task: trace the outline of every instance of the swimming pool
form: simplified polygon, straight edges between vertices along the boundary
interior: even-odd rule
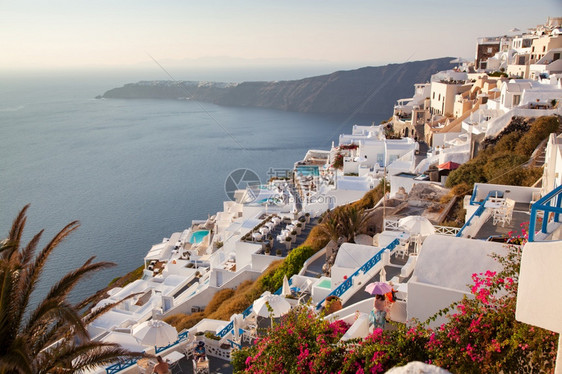
[[[319,170],[318,166],[297,166],[296,170],[297,174],[300,174],[304,176],[319,176]]]
[[[209,230],[198,230],[200,231],[193,232],[190,237],[189,240],[190,243],[194,244],[198,244],[202,242],[203,238],[209,234]]]
[[[331,280],[329,279],[324,279],[316,286],[319,287],[329,289],[331,289]]]

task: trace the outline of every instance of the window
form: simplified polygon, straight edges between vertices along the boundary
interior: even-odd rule
[[[546,50],[546,46],[543,46],[543,52],[547,51]]]
[[[514,95],[513,98],[513,106],[515,106],[519,105],[520,101],[521,95]]]
[[[441,99],[441,94],[439,94],[438,99],[439,102]]]
[[[535,48],[533,45],[531,52],[535,52]]]
[[[553,56],[553,61],[555,61],[559,59],[560,59],[560,53],[554,53]]]
[[[377,162],[379,165],[380,166],[385,166],[384,163],[384,154],[380,153],[378,154],[377,155]]]
[[[518,59],[518,65],[525,65],[525,56],[519,56]]]
[[[493,53],[493,48],[492,47],[488,47],[487,49],[487,53]]]
[[[433,97],[431,98],[435,99],[435,92],[433,92]]]

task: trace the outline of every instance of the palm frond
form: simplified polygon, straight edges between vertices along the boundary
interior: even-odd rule
[[[127,300],[142,294],[143,293],[133,293],[135,294],[131,294],[124,298],[120,300],[113,303],[107,304],[102,307],[96,309],[91,311],[89,314],[84,317],[84,323],[87,324],[93,321],[99,317],[100,316],[106,313],[116,306]]]
[[[5,248],[6,250],[1,252],[3,256],[3,259],[9,259],[13,254],[17,252],[23,231],[25,227],[26,219],[26,212],[30,205],[28,203],[19,213],[15,220],[14,220],[10,231],[7,239],[9,244]]]

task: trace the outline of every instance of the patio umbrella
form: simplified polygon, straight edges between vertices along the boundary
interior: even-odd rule
[[[453,170],[457,169],[460,165],[460,164],[450,161],[439,165],[438,166],[439,169],[449,170]],[[458,146],[458,143],[457,144]]]
[[[291,291],[288,279],[286,275],[285,275],[283,279],[283,282],[281,295],[284,296],[289,296],[291,295]]]
[[[399,220],[399,226],[407,230],[411,234],[419,234],[423,236],[432,235],[430,234],[435,234],[435,228],[428,219],[422,216],[409,216]]]
[[[372,295],[383,295],[387,293],[392,291],[392,287],[388,284],[384,282],[372,282],[365,287],[365,291]]]
[[[281,316],[289,312],[291,308],[290,304],[284,296],[269,294],[267,294],[253,302],[253,310],[258,316],[265,317],[270,317],[276,318]],[[271,314],[267,307],[271,308]]]
[[[133,329],[133,336],[137,338],[142,344],[151,346],[160,347],[166,346],[174,342],[178,339],[178,334],[176,328],[160,320],[149,320],[140,324]]]

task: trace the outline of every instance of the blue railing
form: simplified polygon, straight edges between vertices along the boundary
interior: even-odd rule
[[[134,365],[137,363],[138,359],[134,358],[135,359],[130,359],[120,363],[115,364],[106,368],[106,373],[109,374],[113,374],[118,372],[124,369]]]
[[[113,374],[132,366],[136,364],[139,358],[134,358],[106,367],[106,374]],[[155,350],[156,354],[161,352],[184,341],[188,338],[189,331],[184,331],[178,335],[178,340],[171,344],[167,346],[163,347],[157,347]]]
[[[155,349],[155,353],[157,354],[172,347],[188,339],[188,331],[184,331],[178,335],[178,340],[173,343],[170,344],[170,345],[163,347],[158,347]]]
[[[348,290],[353,286],[353,277],[358,276],[361,272],[364,274],[373,268],[377,263],[381,261],[382,255],[384,251],[388,249],[392,252],[399,243],[399,239],[394,239],[392,242],[378,252],[370,259],[366,263],[360,267],[340,285],[330,293],[327,297],[331,296],[335,296],[340,297]],[[317,304],[316,309],[319,310],[324,302],[326,298],[325,298]]]
[[[222,338],[232,331],[234,326],[232,320],[230,323],[226,325],[223,329],[216,334],[218,337]],[[244,320],[246,318],[252,313],[253,309],[253,305],[251,305],[242,312],[242,316]],[[276,295],[280,295],[282,291],[282,287],[280,287],[273,293]],[[290,287],[292,284],[292,279],[288,279]]]
[[[473,214],[456,235],[456,237],[461,237],[465,229],[466,228],[471,225],[472,221],[474,217],[480,217],[485,210],[485,204],[489,198],[494,197],[503,197],[503,192],[499,191],[490,191],[484,199],[483,201],[479,202],[474,202],[473,199],[474,197],[475,199],[477,187],[475,187],[474,190],[470,205],[480,204],[480,205]]]
[[[546,234],[548,233],[547,228],[551,213],[554,214],[552,218],[554,222],[560,222],[560,215],[562,212],[562,186],[559,186],[539,200],[531,206],[531,213],[529,227],[529,236],[528,241],[532,243],[535,239],[535,235],[538,212],[543,212],[543,218],[540,232]]]

